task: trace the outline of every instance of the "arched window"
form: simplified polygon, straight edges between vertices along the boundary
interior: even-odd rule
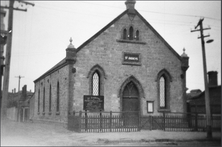
[[[93,73],[92,80],[92,95],[100,95],[100,77],[98,71],[96,71]]]
[[[135,35],[136,40],[139,40],[139,30],[136,31],[136,37]]]
[[[45,88],[44,86],[43,93],[43,115],[45,112]]]
[[[134,38],[133,34],[133,30],[134,32],[132,25],[129,29],[129,39],[132,40],[133,40],[133,36]]]
[[[127,30],[125,28],[123,31],[123,39],[127,39]]]
[[[49,112],[51,112],[51,85],[50,83],[49,94]]]
[[[100,65],[97,64],[93,66],[89,72],[87,76],[88,79],[89,77],[89,95],[99,95],[103,96],[104,94],[104,84],[106,77],[105,71],[103,69]]]
[[[40,88],[38,91],[38,113],[40,113]]]
[[[165,76],[161,76],[161,78],[159,80],[159,98],[160,108],[166,108],[166,81],[164,77]]]
[[[57,82],[57,97],[56,108],[56,112],[59,112],[60,98],[60,89],[59,82]]]
[[[172,78],[169,72],[165,69],[164,69],[160,71],[157,76],[158,88],[158,104],[160,109],[169,109],[170,107],[170,82],[172,82]]]

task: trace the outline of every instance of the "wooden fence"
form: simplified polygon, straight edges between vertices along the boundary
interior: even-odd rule
[[[140,116],[139,112],[83,112],[75,112],[71,115],[69,115],[68,124],[68,129],[78,132],[125,132],[140,131],[141,129],[150,130],[154,130],[175,131],[206,131],[206,120],[205,116],[195,113],[163,113],[158,115],[148,116]],[[212,115],[212,127],[213,131],[221,131],[221,115],[216,116]],[[126,116],[132,113],[132,114],[136,114],[138,113],[138,117],[133,119],[133,121]]]
[[[125,114],[134,113],[140,113],[138,112],[92,112],[83,112],[79,111],[81,112],[74,112],[74,114],[69,116],[68,123],[68,129],[71,130],[78,132],[132,132],[139,131],[139,119],[138,122],[129,123],[127,120],[128,120]]]

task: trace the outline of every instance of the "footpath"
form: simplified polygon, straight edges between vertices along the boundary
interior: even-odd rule
[[[58,124],[33,122],[34,123],[22,123],[10,121],[6,121],[8,122],[1,125],[1,146],[102,146],[163,146],[210,146],[221,146],[221,132],[213,132],[213,139],[209,141],[206,137],[206,132],[171,132],[156,130],[142,130],[139,132],[117,132],[95,133],[78,133],[67,130],[65,125]]]

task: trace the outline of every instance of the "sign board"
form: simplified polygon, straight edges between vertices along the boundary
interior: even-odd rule
[[[138,53],[124,53],[124,58],[123,56],[124,60],[124,61],[129,62],[140,62],[140,57]]]
[[[83,105],[84,103],[83,108],[84,110],[95,111],[105,110],[104,109],[104,96],[98,96],[88,95],[84,95]]]

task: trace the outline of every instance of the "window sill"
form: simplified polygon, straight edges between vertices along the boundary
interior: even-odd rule
[[[38,112],[38,115],[40,115],[40,112]]]
[[[144,44],[145,46],[146,42],[139,41],[133,40],[128,40],[120,39],[116,39],[117,42],[127,43],[140,44]]]
[[[45,115],[45,112],[43,112],[42,115]]]
[[[169,109],[161,108],[163,109],[159,108],[158,111],[159,112],[171,112],[171,110]]]
[[[51,115],[53,113],[50,112],[47,114]]]
[[[60,112],[56,112],[56,115],[60,115]]]
[[[122,64],[123,65],[129,65],[140,66],[143,65],[139,62],[140,63],[132,62],[123,61]]]

